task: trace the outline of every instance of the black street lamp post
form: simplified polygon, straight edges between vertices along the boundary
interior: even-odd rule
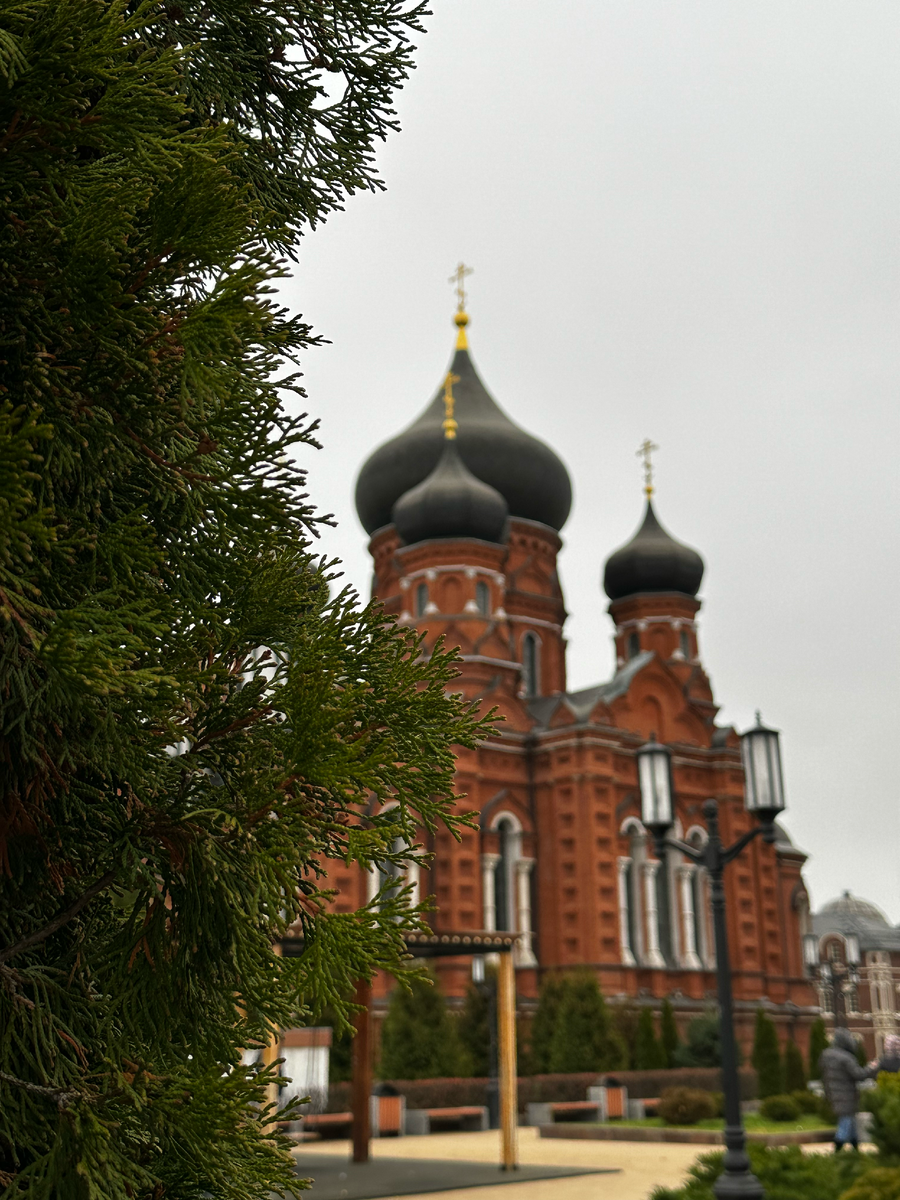
[[[844,935],[845,962],[838,959],[819,962],[818,937],[814,934],[806,934],[804,938],[804,960],[809,978],[818,980],[831,997],[834,1027],[847,1027],[847,1000],[859,983],[860,948],[857,934]]]
[[[764,1191],[758,1179],[752,1174],[746,1149],[746,1137],[742,1121],[737,1050],[733,1018],[733,1002],[725,908],[724,869],[760,833],[769,844],[776,842],[775,820],[784,807],[783,789],[778,732],[764,727],[757,713],[757,726],[741,736],[745,778],[745,807],[761,822],[728,847],[724,847],[720,838],[717,801],[709,799],[702,805],[708,833],[707,843],[702,849],[668,836],[674,822],[671,756],[667,747],[654,741],[643,746],[637,753],[641,794],[643,823],[653,834],[657,857],[663,860],[667,846],[675,848],[708,871],[714,931],[719,1006],[726,1148],[723,1173],[712,1188],[718,1200],[764,1200]]]

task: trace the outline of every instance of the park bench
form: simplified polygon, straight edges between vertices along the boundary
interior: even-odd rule
[[[347,1112],[339,1113],[313,1113],[303,1116],[301,1128],[302,1132],[316,1133],[324,1139],[335,1138],[350,1138],[352,1130],[352,1113]]]
[[[554,1123],[558,1121],[595,1121],[599,1119],[599,1104],[597,1100],[590,1099],[582,1101],[541,1102],[528,1103],[526,1111],[528,1125],[535,1126]]]
[[[486,1106],[461,1106],[421,1109],[406,1109],[404,1132],[411,1135],[427,1134],[441,1130],[456,1129],[462,1131],[480,1131],[488,1128],[488,1111]]]

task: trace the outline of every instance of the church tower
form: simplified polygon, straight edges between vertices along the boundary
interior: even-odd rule
[[[519,700],[566,690],[563,626],[566,614],[557,571],[560,533],[571,507],[571,486],[567,470],[552,449],[516,425],[492,398],[475,369],[468,346],[468,322],[460,279],[456,345],[450,368],[430,403],[408,428],[376,450],[361,469],[356,490],[356,510],[369,535],[375,571],[374,593],[398,620],[424,630],[429,646],[443,633],[449,645],[458,645],[464,662],[462,689],[471,697],[500,690]]]
[[[535,998],[542,972],[582,967],[595,971],[605,995],[654,1004],[669,996],[683,1022],[703,1011],[714,995],[715,980],[707,879],[677,851],[660,860],[642,822],[636,754],[647,741],[663,741],[672,760],[676,833],[694,844],[706,837],[701,806],[710,795],[718,798],[723,836],[735,838],[748,828],[739,737],[733,728],[716,725],[717,704],[700,658],[697,624],[704,560],[665,529],[654,507],[649,442],[644,444],[646,506],[635,537],[608,557],[602,577],[614,626],[616,668],[612,679],[574,692],[567,688],[564,631],[566,612],[556,564],[573,493],[566,468],[551,448],[519,427],[491,397],[471,360],[461,265],[457,282],[456,345],[450,365],[430,401],[406,429],[374,451],[357,478],[356,504],[374,562],[373,593],[398,622],[420,631],[427,649],[441,636],[461,653],[459,690],[502,716],[495,735],[457,757],[456,785],[480,823],[457,842],[446,833],[422,834],[429,867],[409,869],[414,896],[437,901],[430,920],[435,932],[510,931],[519,934],[515,959],[519,997]],[[777,1020],[811,1022],[815,1001],[804,975],[799,934],[809,906],[801,872],[805,856],[780,828],[775,846],[756,840],[726,879],[738,1026],[748,1042],[756,1009],[763,998]],[[462,998],[469,979],[469,960],[440,959],[436,966],[449,997]],[[372,882],[339,875],[337,906],[351,910],[373,896]]]

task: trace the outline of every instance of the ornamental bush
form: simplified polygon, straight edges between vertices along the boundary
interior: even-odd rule
[[[806,1072],[801,1051],[793,1039],[789,1037],[784,1050],[784,1080],[786,1091],[792,1094],[806,1088],[807,1080]]]
[[[880,1167],[867,1172],[846,1191],[841,1194],[839,1200],[900,1200],[900,1167]]]
[[[443,993],[433,975],[423,979],[414,977],[395,988],[391,994],[387,1014],[382,1025],[379,1076],[387,1080],[410,1080],[455,1077],[472,1073],[459,1068],[469,1064],[460,1041],[455,1018],[448,1013]]]
[[[708,1013],[694,1019],[689,1023],[685,1041],[676,1050],[673,1056],[675,1067],[721,1067],[721,1047],[719,1017],[714,1013]]]
[[[652,1010],[648,1007],[643,1007],[640,1012],[635,1041],[634,1066],[636,1070],[658,1070],[666,1067],[664,1052],[655,1031]]]
[[[811,1081],[820,1079],[819,1061],[823,1052],[828,1046],[828,1038],[825,1024],[823,1018],[819,1017],[813,1023],[810,1030],[808,1076]]]
[[[769,1096],[762,1100],[760,1107],[760,1114],[767,1119],[778,1122],[792,1122],[798,1120],[802,1110],[792,1095],[783,1094]]]
[[[751,1143],[747,1147],[752,1171],[763,1185],[766,1200],[844,1200],[844,1194],[859,1179],[864,1180],[869,1172],[880,1166],[872,1157],[862,1154],[804,1154],[799,1146],[769,1148]],[[676,1189],[658,1187],[651,1193],[650,1200],[715,1200],[713,1188],[722,1171],[723,1152],[718,1151],[702,1155],[688,1170],[686,1184]]]
[[[809,1115],[821,1113],[821,1098],[817,1096],[812,1092],[807,1089],[800,1089],[789,1093],[796,1103],[801,1113]]]
[[[757,1009],[752,1059],[752,1064],[757,1072],[759,1083],[759,1095],[762,1100],[770,1096],[781,1095],[784,1091],[784,1073],[782,1059],[775,1025],[763,1009]]]
[[[676,1055],[680,1042],[680,1038],[675,1020],[674,1013],[670,1000],[666,998],[663,1003],[661,1011],[660,1039],[665,1067],[670,1069],[676,1066]]]
[[[900,1074],[881,1072],[878,1076],[875,1088],[866,1091],[861,1094],[861,1105],[872,1113],[870,1138],[882,1155],[900,1158]]]
[[[657,1113],[669,1125],[692,1125],[701,1120],[713,1118],[717,1115],[717,1106],[714,1094],[696,1089],[675,1087],[664,1089],[661,1094]]]
[[[549,1043],[546,1059],[546,1070],[537,1072],[535,1062],[532,1067],[537,1073],[569,1073],[588,1071],[607,1071],[621,1068],[626,1060],[625,1049],[613,1028],[607,1007],[593,971],[584,970],[563,974],[557,978],[549,977],[542,988],[541,999],[532,1027],[532,1046],[540,1053],[539,1039],[549,1030]],[[546,995],[546,1007],[540,1011]]]

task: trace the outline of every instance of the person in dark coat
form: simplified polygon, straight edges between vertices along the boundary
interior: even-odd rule
[[[856,1058],[856,1041],[846,1028],[837,1028],[834,1033],[831,1046],[822,1052],[819,1062],[820,1076],[826,1096],[837,1117],[834,1145],[837,1153],[846,1143],[858,1150],[858,1140],[856,1117],[858,1107],[859,1083],[877,1075],[878,1065],[862,1067]]]

